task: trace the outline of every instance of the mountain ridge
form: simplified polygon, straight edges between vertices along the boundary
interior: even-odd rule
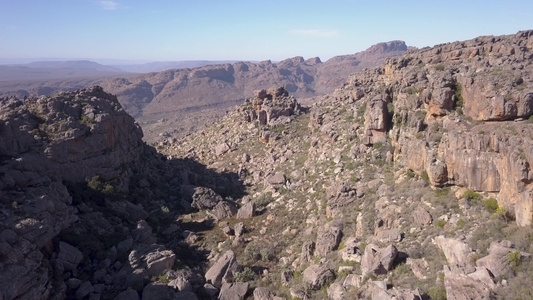
[[[367,67],[372,67],[388,57],[401,55],[407,47],[404,42],[395,42],[396,46],[388,51],[373,52],[366,55],[362,53],[336,57],[322,63],[318,57],[305,60],[301,57],[289,58],[276,63],[268,60],[257,63],[249,62],[238,62],[231,64],[210,65],[192,69],[186,68],[146,74],[133,74],[125,76],[103,79],[55,80],[25,84],[20,82],[14,83],[0,82],[0,94],[5,96],[14,95],[21,97],[33,95],[44,95],[55,92],[78,89],[90,85],[100,85],[107,91],[116,95],[127,112],[137,118],[143,128],[147,140],[156,140],[161,135],[180,132],[185,134],[205,125],[207,120],[216,119],[228,109],[240,103],[256,89],[266,86],[283,85],[302,102],[312,103],[316,97],[333,91],[336,87],[340,86],[348,75]],[[206,107],[211,107],[207,112]]]

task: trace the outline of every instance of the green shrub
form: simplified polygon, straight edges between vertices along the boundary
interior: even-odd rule
[[[388,102],[390,103],[387,103],[387,109],[388,113],[392,115],[394,112],[394,104],[392,102]]]
[[[485,208],[487,212],[491,213],[495,213],[496,212],[498,208],[498,204],[497,200],[493,198],[488,198],[484,203]]]
[[[467,190],[463,195],[464,198],[472,205],[473,205],[482,200],[482,196],[476,192],[472,190]]]
[[[463,106],[462,88],[460,84],[458,83],[457,82],[454,88],[455,102],[455,107],[458,108],[458,107],[462,108]]]
[[[447,222],[443,219],[438,220],[435,224],[435,226],[442,228],[444,227]]]
[[[459,228],[463,228],[465,224],[465,221],[463,219],[459,219],[456,224],[456,227]]]
[[[238,282],[244,282],[253,281],[255,276],[255,275],[254,271],[250,268],[249,267],[245,267],[242,271],[238,272],[235,273],[235,281]]]
[[[435,69],[438,71],[444,71],[445,67],[443,64],[439,64],[435,66]]]
[[[420,176],[426,183],[429,183],[430,179],[429,181],[429,176],[427,172],[425,171],[423,171]]]
[[[513,271],[518,272],[521,264],[521,255],[520,251],[516,250],[518,251],[513,251],[509,253],[508,252],[508,257],[510,265]]]
[[[446,290],[442,287],[432,287],[428,289],[427,294],[429,296],[431,300],[445,300],[447,299]]]

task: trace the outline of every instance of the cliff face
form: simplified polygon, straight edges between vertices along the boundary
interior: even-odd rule
[[[468,41],[441,45],[408,53],[401,58],[387,61],[383,67],[351,76],[343,88],[336,91],[336,96],[366,102],[365,129],[360,134],[368,144],[385,141],[385,133],[395,146],[394,158],[419,174],[427,173],[433,185],[440,186],[449,184],[463,186],[473,190],[497,193],[500,205],[516,212],[518,224],[527,225],[532,224],[533,190],[533,124],[525,120],[533,114],[533,80],[533,31],[524,31],[511,36],[481,37]]]
[[[120,191],[127,192],[132,171],[138,167],[140,155],[143,151],[142,132],[133,119],[122,110],[116,98],[97,87],[48,97],[31,98],[23,101],[12,98],[0,100],[0,168],[1,230],[0,243],[1,247],[0,274],[1,279],[0,298],[5,299],[21,298],[26,299],[46,298],[52,290],[49,266],[43,265],[43,256],[53,251],[52,239],[79,219],[77,209],[72,205],[72,198],[63,181],[79,183],[97,176]]]

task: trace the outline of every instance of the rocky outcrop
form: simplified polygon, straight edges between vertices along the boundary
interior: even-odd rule
[[[72,198],[63,182],[68,181],[76,184],[89,182],[103,191],[112,191],[128,192],[132,171],[139,166],[139,159],[144,150],[141,131],[132,118],[123,110],[115,97],[106,93],[98,86],[88,89],[47,97],[29,98],[24,101],[12,98],[0,100],[0,161],[0,195],[3,215],[0,227],[2,232],[0,239],[2,256],[10,259],[0,261],[0,276],[3,280],[0,297],[4,299],[47,297],[52,291],[50,283],[49,272],[44,265],[43,247],[53,253],[52,239],[78,219],[77,210],[71,206]],[[56,274],[74,271],[83,258],[81,251],[66,243],[58,243],[58,257],[54,261]],[[18,284],[6,284],[14,281]]]
[[[372,244],[368,244],[365,248],[364,253],[361,260],[361,270],[364,275],[372,274],[376,275],[385,274],[392,268],[394,261],[398,254],[398,250],[394,245],[390,245],[384,248],[380,248]]]
[[[323,265],[313,264],[306,268],[303,273],[303,281],[309,284],[310,287],[314,289],[319,289],[326,283],[335,279],[335,275],[327,266]]]
[[[252,109],[244,111],[245,120],[249,122],[257,120],[260,125],[274,125],[280,117],[289,117],[292,115],[300,113],[301,109],[300,105],[293,96],[289,96],[287,90],[283,87],[276,87],[268,90],[262,89],[254,92],[254,98],[246,100],[250,104]]]
[[[458,185],[477,191],[498,193],[499,205],[515,213],[517,223],[523,226],[533,224],[532,206],[533,158],[533,124],[524,120],[533,115],[533,85],[531,75],[531,64],[533,31],[523,31],[513,35],[480,37],[469,41],[450,43],[410,52],[401,58],[388,60],[383,67],[369,70],[350,76],[346,84],[335,92],[336,99],[352,99],[356,118],[364,117],[365,127],[357,129],[357,136],[362,143],[370,145],[383,143],[389,139],[394,147],[394,161],[402,164],[419,175],[427,174],[429,182],[434,186]],[[320,120],[316,117],[314,122],[321,124]]]

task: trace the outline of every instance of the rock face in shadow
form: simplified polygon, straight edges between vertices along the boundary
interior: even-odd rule
[[[131,174],[143,150],[142,133],[131,117],[122,109],[115,96],[105,93],[99,86],[87,89],[48,97],[31,98],[24,101],[12,98],[0,100],[0,186],[0,196],[2,203],[1,241],[2,245],[1,255],[9,259],[2,259],[0,276],[2,280],[1,298],[12,299],[17,297],[30,298],[40,298],[50,294],[49,274],[42,262],[43,257],[42,248],[53,251],[52,239],[78,219],[77,210],[71,206],[72,198],[62,181],[82,182],[95,176],[121,191],[127,191]],[[71,245],[60,242],[56,269],[74,271],[83,258],[81,252]]]
[[[162,233],[157,231],[163,222],[168,225],[169,218],[195,206],[215,206],[222,197],[238,195],[243,192],[236,175],[216,172],[191,160],[167,160],[142,141],[142,131],[132,117],[125,112],[116,97],[97,86],[77,91],[25,99],[9,98],[0,99],[0,258],[0,299],[34,299],[54,297],[113,297],[123,292],[140,293],[151,278],[171,278],[166,273],[173,270],[180,259],[198,259],[202,254],[198,251],[190,251],[183,245],[177,247],[178,241],[193,241],[199,237],[173,224]],[[187,277],[186,285],[197,289],[204,284],[203,277],[195,273]],[[158,235],[164,236],[167,243],[160,242]]]

